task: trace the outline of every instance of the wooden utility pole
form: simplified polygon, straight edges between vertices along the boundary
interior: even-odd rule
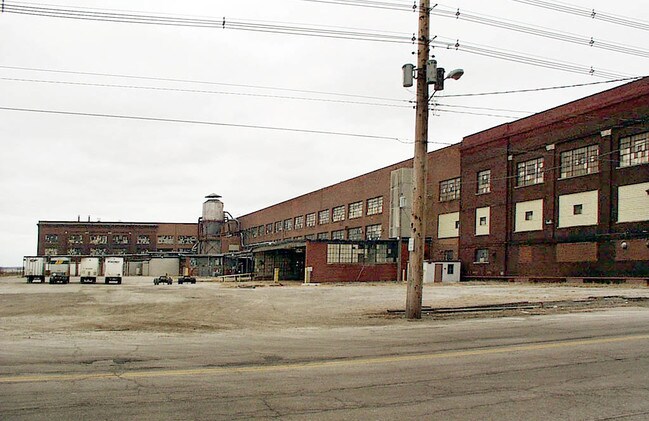
[[[413,168],[414,186],[413,193],[412,220],[411,224],[414,249],[410,252],[410,271],[411,275],[408,280],[406,307],[406,315],[408,319],[421,319],[422,298],[425,227],[424,221],[426,197],[426,171],[428,136],[428,88],[426,67],[430,52],[429,41],[429,35],[430,31],[429,24],[430,19],[429,0],[421,0],[419,8],[419,24],[417,43],[418,47],[417,70],[417,92],[416,115],[415,138]]]

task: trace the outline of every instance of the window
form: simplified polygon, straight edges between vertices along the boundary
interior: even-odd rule
[[[573,206],[573,215],[581,215],[583,212],[583,205],[581,204],[576,204],[574,205]]]
[[[345,238],[345,230],[338,230],[332,232],[332,239],[335,240],[344,240]]]
[[[173,244],[174,242],[174,236],[170,235],[158,235],[157,238],[157,243],[160,244]]]
[[[357,202],[349,204],[349,210],[348,214],[350,219],[354,218],[358,218],[362,216],[363,210],[363,202],[361,201],[362,202]]]
[[[318,222],[320,225],[329,223],[330,213],[331,212],[327,209],[325,210],[323,210],[318,213]]]
[[[80,248],[69,248],[67,252],[68,255],[81,255],[82,253],[82,249]]]
[[[332,220],[333,222],[337,222],[345,220],[345,207],[344,205],[342,206],[334,207],[332,211]]]
[[[274,224],[274,232],[277,233],[282,231],[282,221],[276,221]]]
[[[329,233],[327,232],[317,233],[317,239],[320,240],[325,240],[329,239]]]
[[[46,256],[57,255],[58,253],[58,249],[55,247],[49,247],[44,249],[45,253]]]
[[[396,245],[380,244],[327,244],[327,264],[377,264],[392,263],[396,262],[397,250]]]
[[[367,215],[371,215],[378,214],[382,213],[383,199],[383,197],[375,197],[377,198],[368,199],[367,202]]]
[[[525,219],[526,221],[530,221],[533,220],[533,211],[526,211],[525,214]]]
[[[91,235],[90,238],[90,244],[107,244],[107,235]]]
[[[454,265],[450,264],[448,264],[447,267],[447,274],[450,275],[454,274]]]
[[[362,240],[362,230],[361,226],[356,228],[350,228],[348,231],[348,240],[353,240],[355,241]]]
[[[141,245],[146,244],[150,244],[150,237],[147,235],[138,235],[137,242],[137,244]]]
[[[454,253],[453,250],[444,250],[442,253],[442,260],[447,261],[452,261],[454,257]]]
[[[310,235],[305,235],[305,237],[303,237],[307,240],[314,240],[316,238],[315,234],[308,234]]]
[[[112,239],[113,243],[114,244],[118,244],[122,245],[127,244],[129,243],[129,239],[127,235],[114,235]]]
[[[455,221],[455,229],[458,230],[460,226],[460,221],[458,220],[459,221]]]
[[[96,248],[90,248],[90,255],[95,256],[101,256],[106,255],[107,251],[106,248],[102,247],[98,247]]]
[[[381,235],[381,224],[377,224],[375,225],[370,225],[366,227],[366,239],[369,240],[375,240],[380,239]]]
[[[598,156],[599,150],[598,145],[592,145],[561,153],[561,164],[560,178],[567,178],[581,176],[598,172]]]
[[[58,242],[58,235],[56,234],[46,234],[45,237],[45,242],[50,243],[54,243]]]
[[[197,240],[195,236],[192,236],[180,235],[177,240],[178,244],[192,244],[196,243]]]
[[[543,183],[543,178],[544,158],[538,158],[529,161],[523,162],[517,164],[517,171],[516,186],[519,187]]]
[[[311,213],[306,215],[306,227],[314,227],[316,224],[316,215],[315,213]]]
[[[537,200],[524,201],[515,203],[514,222],[514,232],[525,232],[543,230],[543,207],[544,199],[535,199]]]
[[[287,219],[283,221],[284,226],[284,230],[286,231],[288,231],[292,230],[293,226],[293,219]]]
[[[489,261],[489,253],[488,249],[476,249],[475,254],[475,263],[488,263]]]
[[[620,140],[620,167],[624,167],[649,163],[649,132],[638,134],[638,135],[622,138]]]
[[[484,235],[490,235],[490,207],[484,207],[482,208],[476,208],[475,213],[475,236]]]
[[[294,218],[294,225],[296,230],[298,229],[302,229],[304,226],[304,216],[299,216]]]
[[[439,201],[448,201],[458,199],[460,198],[461,186],[461,181],[460,177],[452,179],[443,181],[440,182],[440,194]]]
[[[75,235],[70,235],[68,238],[68,243],[71,244],[82,244],[83,242],[83,236],[80,234],[73,234]]]
[[[478,182],[477,193],[480,194],[489,193],[490,191],[490,170],[484,170],[486,171],[481,171],[477,173]]]
[[[265,229],[265,233],[267,234],[271,234],[273,231],[273,224],[271,223],[267,224],[266,223]]]

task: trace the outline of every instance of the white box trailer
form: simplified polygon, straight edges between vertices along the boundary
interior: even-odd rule
[[[95,283],[100,273],[100,259],[97,257],[82,257],[79,266],[79,274],[81,283],[87,283],[85,282]]]
[[[124,267],[124,258],[120,257],[107,257],[104,261],[104,270],[105,284],[112,282],[116,282],[117,284],[121,284],[123,275]]]
[[[45,282],[46,266],[46,257],[29,256],[25,256],[23,260],[23,276],[27,278],[27,282],[31,284],[34,280],[38,280],[43,283]]]
[[[59,283],[67,284],[70,280],[70,259],[67,257],[50,257],[48,268],[50,273],[49,282],[50,284]]]

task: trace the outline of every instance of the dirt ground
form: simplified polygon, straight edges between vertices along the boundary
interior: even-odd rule
[[[305,285],[298,283],[235,283],[199,282],[194,285],[153,285],[151,277],[126,277],[122,285],[80,284],[75,277],[69,285],[29,284],[21,277],[1,277],[0,282],[0,332],[15,334],[65,332],[112,331],[133,331],[170,333],[211,332],[242,329],[259,331],[286,328],[373,326],[405,322],[402,316],[387,316],[387,309],[404,309],[406,285],[402,283],[336,284]],[[645,287],[503,284],[463,284],[425,285],[423,305],[434,307],[456,307],[529,301],[583,300],[588,298],[613,296],[634,298],[649,297],[649,289]],[[607,304],[622,306],[624,299]]]

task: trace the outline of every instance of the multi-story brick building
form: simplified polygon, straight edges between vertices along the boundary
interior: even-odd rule
[[[496,127],[464,138],[461,149],[462,182],[460,230],[460,257],[467,276],[517,275],[521,276],[590,277],[649,276],[649,77],[634,82],[575,101],[523,119]]]
[[[42,255],[114,255],[143,254],[151,252],[191,252],[197,240],[197,223],[145,223],[123,222],[92,222],[70,221],[38,221],[38,237],[37,254]]]
[[[463,138],[462,143],[427,153],[426,259],[436,261],[461,260],[464,277],[489,277],[649,277],[649,78],[641,79],[543,112]],[[198,224],[39,222],[39,254],[136,254],[151,251],[190,252],[195,241],[210,241],[207,254],[234,252],[228,272],[236,271],[244,258],[246,268],[252,251],[255,275],[270,278],[278,268],[282,279],[302,279],[307,272],[314,281],[401,279],[408,261],[407,240],[410,235],[412,192],[412,160],[407,160],[300,196],[239,217],[220,218],[212,237],[199,236]],[[208,201],[220,197],[212,194]]]

